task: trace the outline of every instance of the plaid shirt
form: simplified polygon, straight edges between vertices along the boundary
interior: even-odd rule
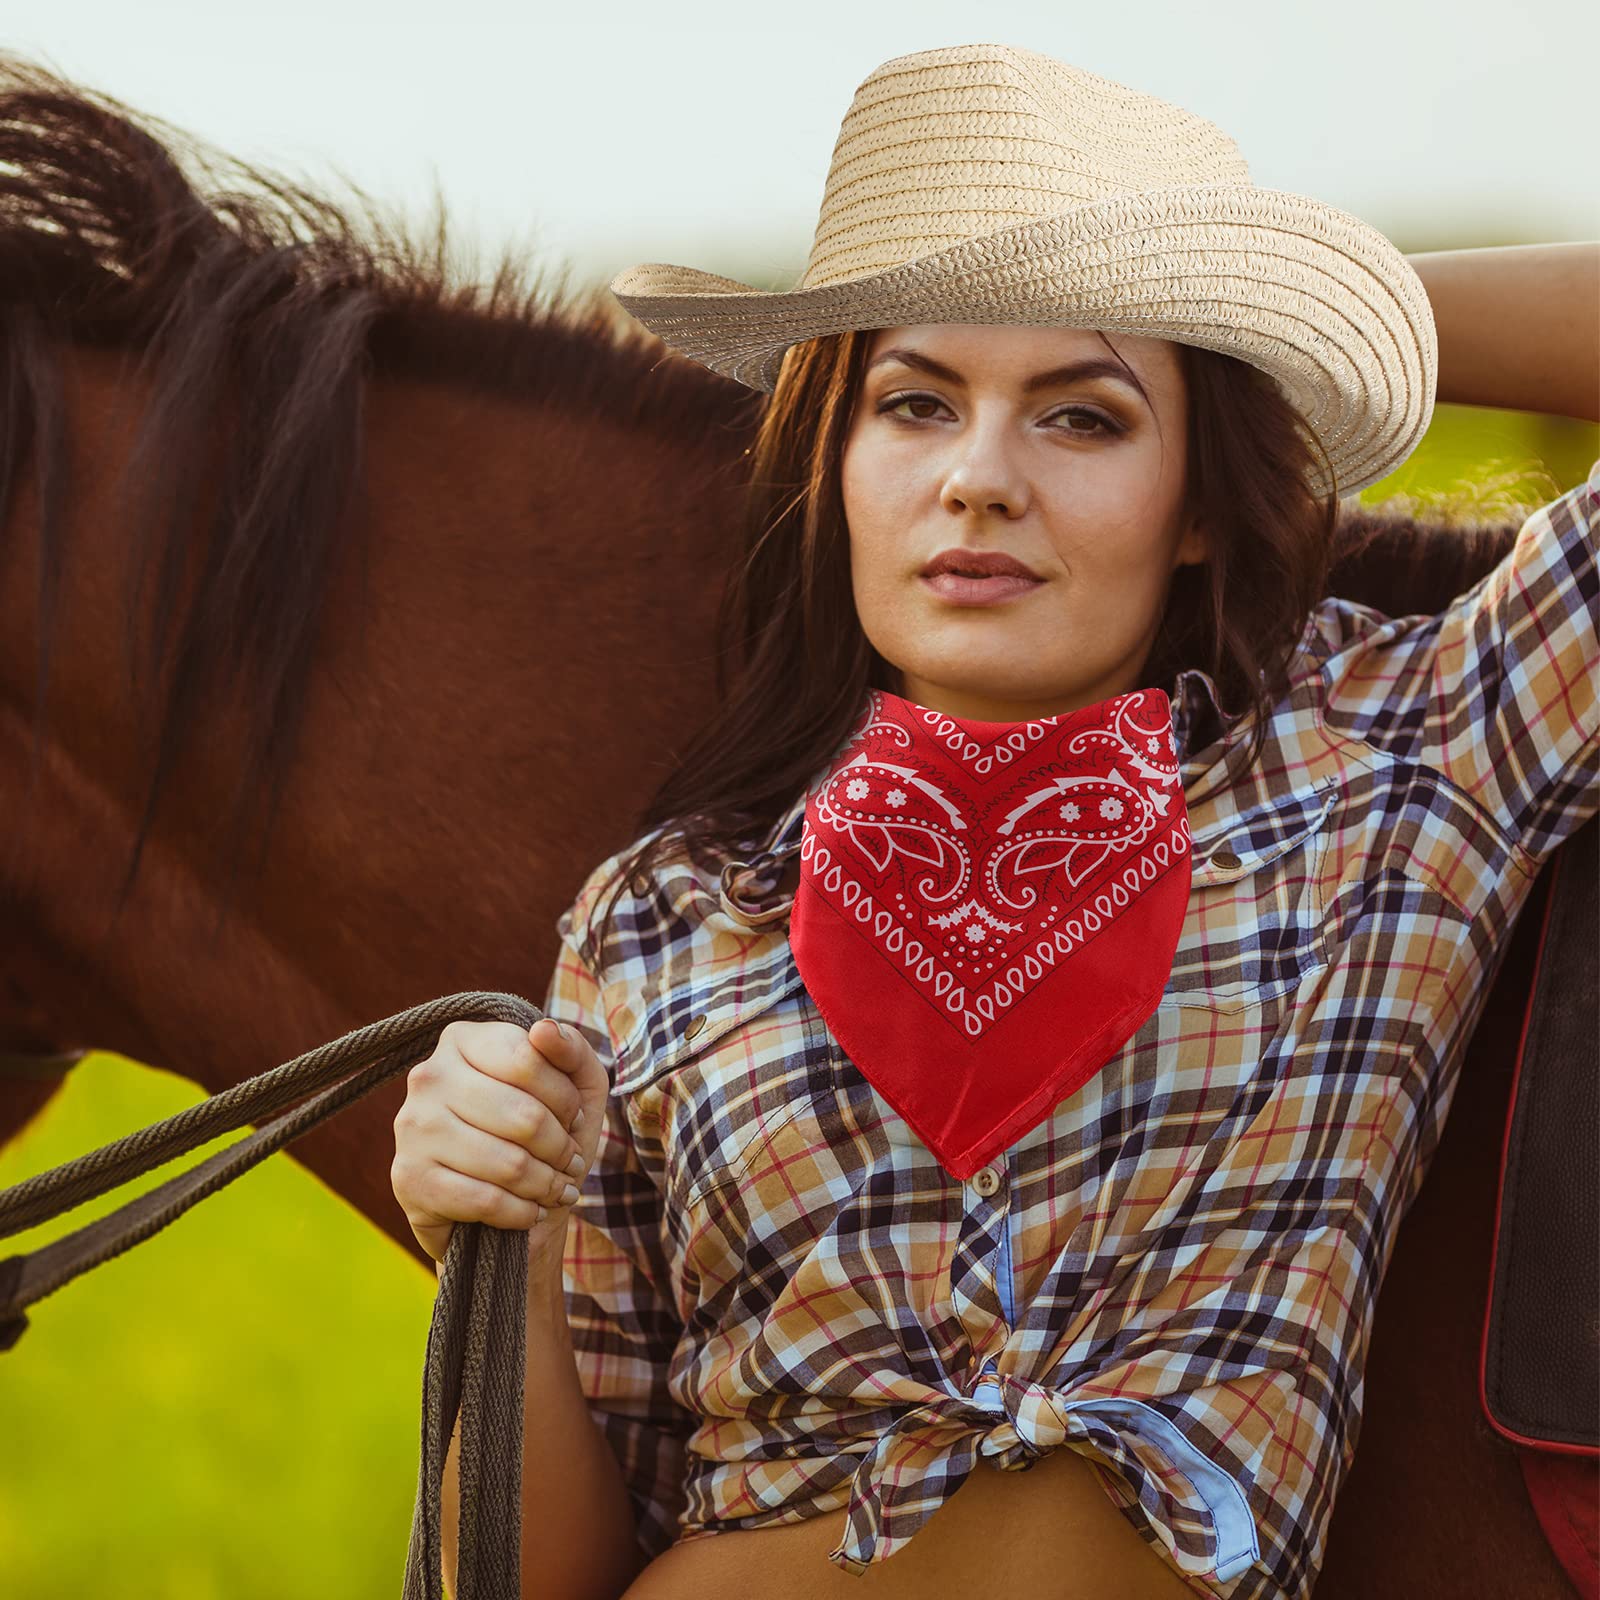
[[[787,901],[754,909],[742,889],[779,873],[802,837],[803,793],[759,852],[711,879],[680,855],[622,893],[611,946],[593,948],[597,889],[621,854],[597,867],[558,926],[563,940],[545,1009],[581,1028],[614,1075],[606,1128],[568,1229],[567,1308],[582,1387],[629,1483],[642,1547],[652,1558],[676,1539],[829,1515],[839,1536],[829,1561],[854,1573],[895,1553],[979,1463],[1016,1471],[1063,1444],[1086,1455],[1110,1498],[1200,1595],[1305,1597],[1321,1567],[1330,1512],[1358,1439],[1371,1313],[1399,1224],[1431,1164],[1469,1036],[1541,863],[1600,807],[1599,461],[1587,482],[1529,516],[1505,561],[1437,615],[1393,617],[1332,597],[1311,612],[1259,763],[1240,772],[1243,719],[1224,719],[1206,674],[1181,673],[1171,698],[1193,840],[1192,897],[1164,999],[1122,1050],[1031,1133],[965,1183],[950,1178],[836,1044],[801,982],[787,935]]]

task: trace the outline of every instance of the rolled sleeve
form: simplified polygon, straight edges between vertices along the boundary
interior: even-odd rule
[[[1600,521],[1600,464],[1597,460],[1584,483],[1534,511],[1522,525],[1512,548],[1487,575],[1434,616],[1384,619],[1325,663],[1327,723],[1391,755],[1435,770],[1478,806],[1527,865],[1537,866],[1600,808],[1600,568],[1595,531]]]
[[[672,1299],[664,1239],[664,1199],[640,1160],[622,1105],[614,1095],[607,1102],[605,1126],[569,1223],[564,1256],[565,1306],[580,1382],[594,1418],[617,1456],[635,1511],[637,1539],[648,1560],[662,1553],[675,1539],[684,1502],[685,1441],[695,1421],[668,1393],[668,1371],[683,1328]],[[570,923],[563,918],[561,944],[544,1009],[549,1016],[579,1029],[614,1078],[613,1045],[603,1019],[597,980],[570,943]]]

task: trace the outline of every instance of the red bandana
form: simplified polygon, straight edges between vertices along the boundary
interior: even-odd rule
[[[1016,723],[957,718],[874,688],[865,716],[807,800],[789,939],[805,986],[848,1057],[955,1178],[966,1179],[1035,1126],[1111,1059],[1157,1007],[1169,976],[1190,890],[1189,829],[1166,692],[1147,687],[1056,717]]]

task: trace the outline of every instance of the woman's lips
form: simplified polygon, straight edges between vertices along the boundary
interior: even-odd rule
[[[1039,587],[1042,581],[1014,575],[1001,575],[986,577],[967,576],[951,572],[943,572],[920,579],[940,598],[958,605],[979,606],[1000,603]]]

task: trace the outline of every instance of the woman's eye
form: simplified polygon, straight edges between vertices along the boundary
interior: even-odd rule
[[[941,403],[932,397],[925,395],[906,395],[890,398],[882,403],[879,408],[880,413],[893,414],[903,406],[939,406]],[[916,420],[925,420],[924,414],[919,413]],[[901,416],[898,420],[911,420]]]
[[[1091,423],[1090,427],[1069,427],[1067,431],[1087,434],[1114,433],[1121,431],[1121,427],[1099,412],[1084,407],[1070,407],[1053,415],[1063,419],[1072,418]]]

